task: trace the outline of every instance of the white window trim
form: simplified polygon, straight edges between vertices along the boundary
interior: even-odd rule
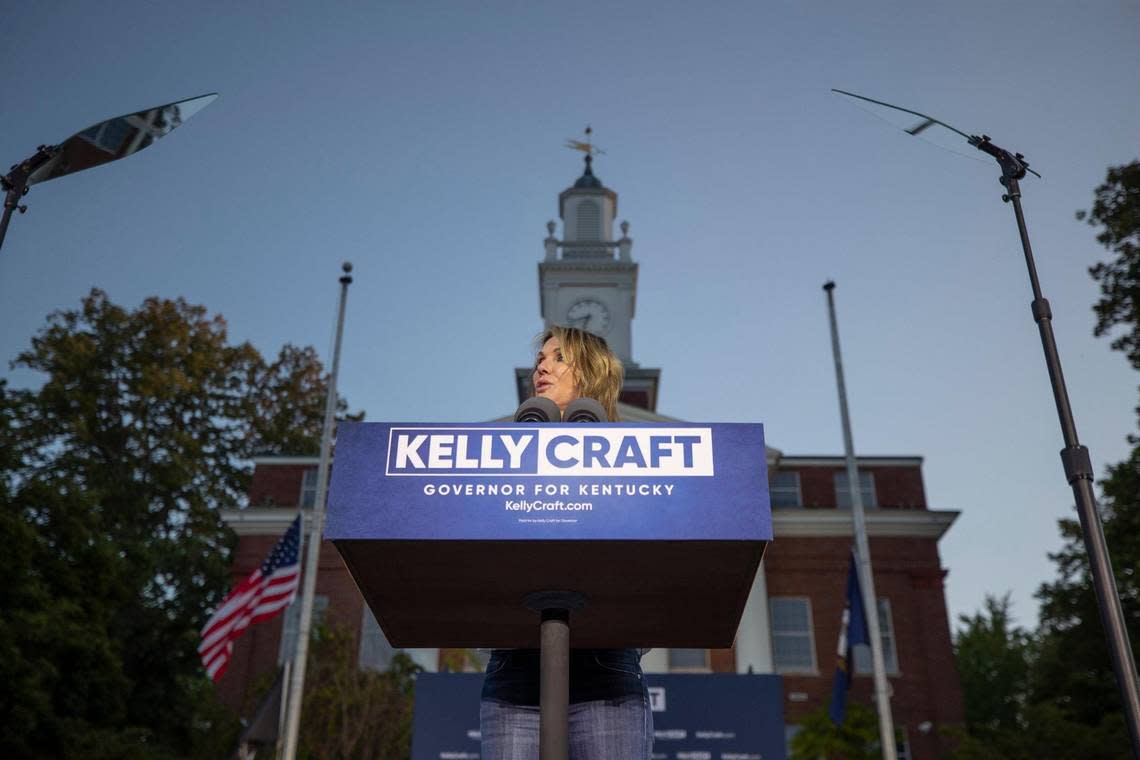
[[[299,609],[299,595],[282,613],[282,624],[279,642],[277,660],[278,665],[284,664],[288,660],[292,660],[294,654],[293,649],[296,633],[295,623]]]
[[[806,596],[787,595],[769,596],[769,619],[771,623],[772,659],[774,672],[781,674],[819,675],[817,653],[814,638],[814,619],[811,598]],[[775,618],[771,608],[772,602],[779,599],[799,599],[805,601],[807,610],[807,630],[810,643],[809,650],[811,654],[812,662],[810,669],[799,668],[792,666],[782,666],[776,663],[775,646],[775,640],[780,634],[776,631],[774,626]]]
[[[891,648],[894,655],[894,663],[884,662],[885,671],[888,676],[901,676],[901,671],[899,665],[898,639],[893,624],[893,612],[890,599],[886,597],[881,597],[876,601],[885,608],[886,618],[889,630],[889,638],[891,642]],[[854,676],[873,676],[873,666],[863,669],[857,666],[854,669]],[[884,637],[880,620],[880,638]]]
[[[804,508],[804,502],[802,492],[802,483],[801,474],[797,471],[782,470],[777,474],[786,474],[793,475],[795,479],[796,505],[791,506],[786,506],[774,507],[777,508]]]
[[[674,666],[669,659],[669,654],[672,650],[672,647],[666,654],[666,661],[669,673],[707,673],[711,672],[711,654],[708,649],[704,649],[705,666],[693,666],[689,667],[681,666]]]
[[[865,475],[870,479],[870,487],[869,491],[870,495],[869,503],[864,503],[864,507],[868,509],[873,509],[878,508],[879,504],[877,496],[877,489],[875,475],[873,471],[858,469],[857,474],[860,480],[859,486],[861,491],[861,479]],[[839,495],[840,491],[835,480],[840,476],[846,477],[847,473],[844,471],[833,474],[833,488],[835,492],[837,509],[851,510],[851,504],[845,507],[839,504]]]
[[[896,752],[898,760],[911,760],[912,756],[911,747],[909,740],[908,734],[904,726],[896,728]]]
[[[299,593],[293,601],[282,613],[282,624],[278,655],[278,664],[283,664],[287,658],[292,660],[298,632],[301,600]],[[330,602],[329,596],[325,594],[314,594],[314,600],[312,624],[314,633],[316,628],[326,617]]]
[[[800,724],[785,724],[784,729],[785,750],[789,758],[791,755],[791,745],[797,735],[803,730],[803,726]]]
[[[314,468],[308,468],[303,471],[299,497],[298,498],[298,506],[303,509],[311,509],[316,504],[317,481],[319,477],[318,469]],[[305,506],[305,495],[308,489],[306,482],[312,476],[313,504]]]

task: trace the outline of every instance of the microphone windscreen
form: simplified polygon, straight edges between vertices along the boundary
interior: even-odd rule
[[[536,423],[556,422],[561,420],[561,413],[557,404],[547,398],[535,396],[528,399],[521,404],[516,411],[514,418],[515,422]]]
[[[580,423],[593,423],[602,422],[607,420],[606,412],[599,402],[594,399],[586,397],[582,397],[575,400],[568,405],[563,417],[563,422]]]

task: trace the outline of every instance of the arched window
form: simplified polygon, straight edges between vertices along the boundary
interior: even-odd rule
[[[577,207],[576,230],[578,240],[587,241],[594,241],[601,240],[601,207],[596,201],[589,199],[583,199]]]

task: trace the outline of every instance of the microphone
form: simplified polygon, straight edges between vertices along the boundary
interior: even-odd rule
[[[538,423],[557,422],[561,420],[561,413],[556,403],[544,397],[535,396],[528,399],[521,404],[516,411],[514,421],[518,423]]]
[[[606,421],[607,415],[601,404],[594,399],[586,397],[580,397],[569,404],[562,418],[563,422],[578,423],[596,423]]]

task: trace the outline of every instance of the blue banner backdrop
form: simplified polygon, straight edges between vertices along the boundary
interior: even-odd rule
[[[778,675],[692,674],[646,674],[653,711],[655,738],[653,757],[662,760],[786,760],[782,680]],[[480,757],[479,704],[483,674],[420,673],[416,683],[412,760],[476,760]]]
[[[761,424],[510,424],[494,423],[465,425],[366,423],[342,422],[339,426],[325,537],[329,539],[509,539],[770,540],[772,536],[763,429]]]

